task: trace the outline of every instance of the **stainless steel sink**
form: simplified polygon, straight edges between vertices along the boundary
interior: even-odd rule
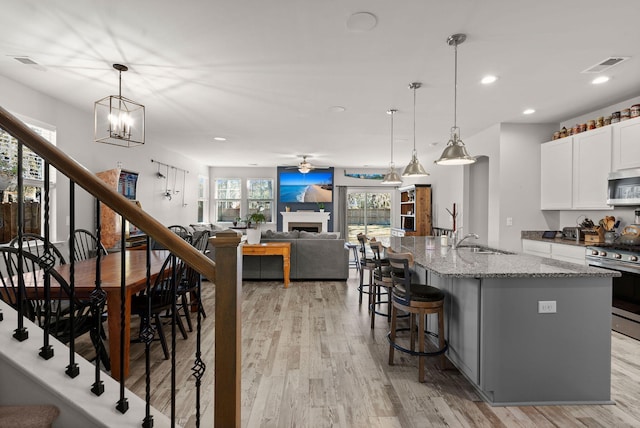
[[[502,255],[514,254],[514,253],[502,250],[495,249],[487,247],[476,245],[472,245],[468,246],[461,246],[457,247],[458,250],[471,252],[479,254],[483,254]]]

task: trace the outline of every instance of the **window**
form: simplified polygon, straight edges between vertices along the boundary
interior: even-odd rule
[[[41,226],[43,221],[44,212],[41,208],[41,198],[44,181],[44,160],[25,146],[23,146],[23,174],[25,213],[24,232],[42,234]],[[18,193],[16,176],[18,164],[18,144],[17,140],[0,128],[0,201],[6,203],[17,202]],[[50,239],[55,240],[55,188],[55,175],[52,171],[50,175],[50,214],[51,222]],[[53,144],[56,142],[56,130],[52,127],[38,126],[26,123],[32,130]],[[16,224],[17,219],[3,219],[0,229],[0,242],[7,242],[12,239],[11,224]]]
[[[197,209],[197,222],[208,222],[209,214],[209,202],[208,198],[209,192],[209,179],[205,176],[199,175],[198,180],[198,186]]]
[[[273,194],[274,196],[273,187],[273,179],[247,179],[247,190],[248,214],[252,214],[257,212],[261,212],[265,215],[267,223],[272,221]]]
[[[216,207],[216,221],[221,222],[232,222],[240,217],[241,195],[241,179],[216,179],[215,187]]]

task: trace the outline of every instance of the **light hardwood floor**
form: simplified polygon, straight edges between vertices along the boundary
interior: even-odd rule
[[[612,332],[612,397],[616,405],[492,407],[483,402],[458,370],[438,370],[435,358],[428,362],[426,383],[417,382],[417,359],[397,352],[395,366],[387,365],[387,320],[377,316],[376,328],[371,330],[367,307],[358,305],[357,280],[353,271],[348,282],[293,282],[287,290],[278,282],[247,282],[243,283],[242,427],[262,427],[540,427],[640,427],[640,342]],[[189,374],[193,363],[192,346],[195,336],[193,332],[186,341],[177,338],[177,422],[186,427],[195,427],[195,381]],[[212,427],[213,343],[214,286],[204,282],[204,299],[209,317],[203,321],[203,349],[208,370],[203,382],[201,427]],[[159,343],[153,343],[154,387],[153,405],[169,415],[170,364],[162,359]],[[144,356],[142,345],[133,344],[131,374],[126,386],[144,397]]]

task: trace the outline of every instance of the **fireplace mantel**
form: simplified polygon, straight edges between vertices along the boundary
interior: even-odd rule
[[[328,232],[328,224],[330,213],[328,212],[314,212],[298,211],[296,212],[279,212],[282,216],[283,220],[283,224],[282,231],[289,231],[289,223],[317,223],[322,225],[320,232]]]

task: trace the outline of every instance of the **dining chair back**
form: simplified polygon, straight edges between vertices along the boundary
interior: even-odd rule
[[[180,225],[170,225],[172,226],[168,226],[169,230],[170,230],[179,236],[186,241],[191,243],[192,239],[192,235],[190,231],[184,226]]]
[[[44,257],[46,253],[50,254],[46,257],[51,257],[54,261],[54,265],[66,264],[66,260],[62,254],[53,244],[49,242],[48,245],[44,237],[40,235],[31,233],[26,233],[22,235],[22,245],[23,251],[33,254],[39,258]],[[21,244],[17,236],[10,241],[9,246],[16,248]]]
[[[182,277],[177,289],[178,301],[178,316],[184,316],[186,321],[188,330],[193,332],[193,326],[190,314],[192,310],[199,311],[202,316],[206,319],[206,313],[201,303],[200,293],[200,289],[202,278],[199,273],[189,266],[184,266]],[[193,236],[194,238],[192,244],[197,250],[204,254],[207,252],[208,241],[210,233],[206,231],[196,231]]]
[[[208,244],[208,240],[210,236],[210,232],[206,230],[202,231],[194,232],[192,239],[192,245],[199,251],[204,254],[206,252]]]
[[[192,235],[190,231],[185,226],[179,225],[172,225],[167,228],[186,241],[192,244]],[[160,250],[167,249],[162,244],[152,239],[151,244],[151,250]]]
[[[73,252],[74,260],[78,261],[93,258],[97,256],[98,252],[102,255],[108,254],[105,248],[94,234],[87,230],[83,229],[78,229],[74,231],[74,250]]]

